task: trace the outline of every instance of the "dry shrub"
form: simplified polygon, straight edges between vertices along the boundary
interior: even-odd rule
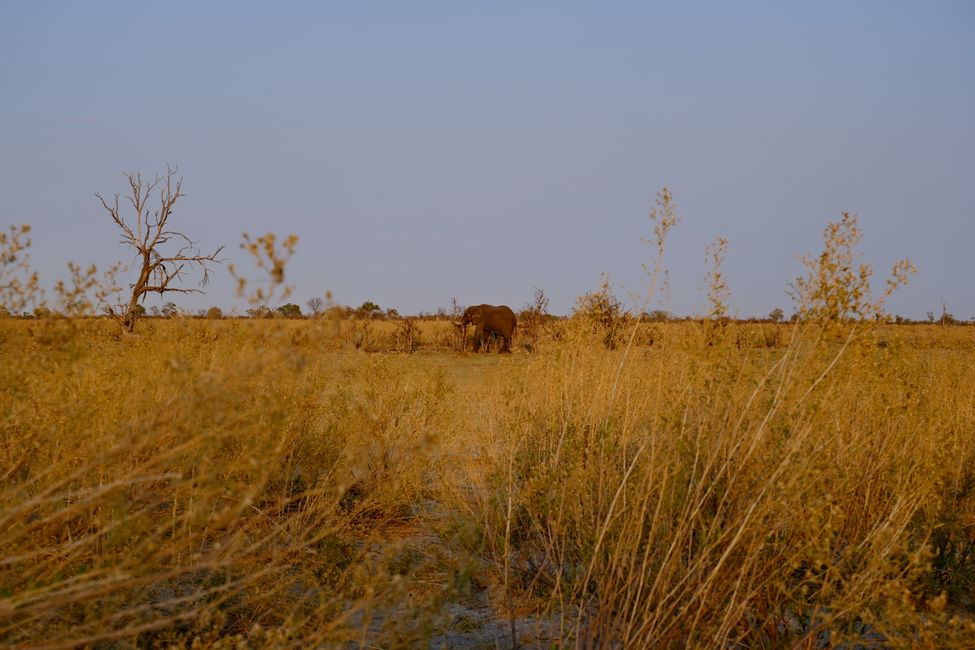
[[[620,300],[616,297],[608,275],[603,274],[600,289],[578,296],[571,319],[574,323],[573,329],[576,336],[596,335],[607,349],[614,349],[626,340],[625,333],[629,332],[630,319],[628,312]]]
[[[823,232],[824,248],[817,256],[805,255],[800,257],[806,273],[790,283],[790,292],[802,319],[831,323],[854,320],[875,319],[884,315],[883,307],[886,300],[896,289],[906,284],[916,269],[908,259],[895,262],[882,295],[875,296],[870,283],[874,269],[860,261],[862,255],[857,249],[863,237],[855,214],[844,212],[839,222],[829,223]]]
[[[398,342],[398,348],[407,354],[411,354],[419,348],[421,341],[420,332],[415,319],[410,318],[406,318],[396,323]]]
[[[375,351],[375,333],[372,321],[354,319],[349,321],[348,326],[344,333],[345,341],[354,348],[358,350],[371,351]]]
[[[5,315],[17,315],[34,307],[43,306],[43,291],[39,283],[38,274],[30,267],[30,254],[31,240],[29,236],[31,228],[25,224],[20,226],[10,226],[8,232],[0,231],[0,307]]]
[[[549,300],[543,289],[536,289],[533,298],[518,315],[517,328],[519,338],[523,340],[523,347],[529,351],[536,351],[544,335],[547,322],[552,319],[548,313]]]

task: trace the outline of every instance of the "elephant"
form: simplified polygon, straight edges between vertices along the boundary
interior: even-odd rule
[[[464,332],[463,341],[463,348],[466,349],[467,338],[466,333],[468,324],[473,323],[475,327],[473,342],[473,349],[476,353],[486,341],[488,335],[501,336],[501,344],[498,352],[511,352],[511,343],[513,334],[516,327],[516,318],[514,313],[507,305],[496,306],[483,304],[469,307],[465,310],[461,322],[457,326]]]
[[[490,352],[492,346],[496,344],[500,340],[500,336],[493,331],[485,330],[483,333],[481,340],[481,345],[486,352]]]
[[[500,346],[503,339],[498,333],[485,329],[479,339],[472,339],[476,350],[482,350],[486,352],[490,352],[493,346],[497,346],[500,350]]]

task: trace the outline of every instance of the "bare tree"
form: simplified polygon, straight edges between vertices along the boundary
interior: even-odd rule
[[[319,297],[313,297],[306,302],[306,304],[314,316],[319,316],[323,312],[326,305],[325,301]]]
[[[134,214],[130,222],[122,216],[119,193],[114,195],[114,201],[109,202],[101,194],[95,194],[122,232],[121,243],[136,249],[138,278],[131,286],[132,293],[121,314],[115,314],[129,331],[133,330],[137,314],[137,305],[149,293],[204,293],[202,289],[177,286],[193,268],[202,270],[201,287],[209,282],[210,263],[221,263],[217,256],[222,252],[222,246],[209,254],[202,254],[195,242],[182,232],[170,229],[169,222],[175,204],[184,195],[181,190],[182,177],[177,177],[175,168],[167,166],[166,176],[157,176],[150,182],[142,180],[141,174],[125,173],[132,194],[125,197],[132,206]],[[154,194],[159,198],[156,210],[150,205]]]

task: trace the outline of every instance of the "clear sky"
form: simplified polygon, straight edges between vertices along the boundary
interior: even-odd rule
[[[734,310],[741,316],[764,315],[776,306],[791,311],[785,284],[801,271],[796,255],[819,250],[823,226],[846,210],[858,213],[865,235],[863,249],[880,288],[893,260],[908,256],[920,271],[889,305],[892,311],[917,318],[945,304],[957,318],[975,318],[975,2],[751,2],[747,3],[401,2],[4,2],[0,3],[0,225],[29,222],[34,228],[33,260],[47,284],[64,275],[64,262],[130,261],[94,194],[124,191],[123,171],[158,172],[178,164],[186,192],[172,220],[206,247],[227,244],[227,257],[240,261],[241,232],[301,236],[289,273],[299,304],[330,289],[338,303],[357,305],[368,299],[403,312],[432,311],[451,302],[525,304],[538,286],[546,290],[554,312],[568,313],[577,295],[598,287],[602,271],[610,274],[621,299],[648,287],[641,265],[650,261],[648,211],[659,187],[671,187],[682,219],[666,251],[670,291],[663,307],[684,315],[704,310],[705,247],[719,234],[730,240],[726,266]],[[207,296],[175,300],[188,308],[235,304],[230,276],[221,269]]]

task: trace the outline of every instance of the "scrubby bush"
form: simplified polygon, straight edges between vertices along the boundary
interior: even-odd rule
[[[302,317],[301,307],[293,303],[287,303],[277,308],[276,311],[284,317],[293,319]]]
[[[549,300],[543,289],[536,289],[533,298],[517,316],[517,328],[519,337],[528,350],[537,350],[544,331],[546,323],[550,318],[548,312]]]
[[[582,295],[578,297],[571,317],[579,323],[586,325],[593,333],[597,334],[605,347],[609,349],[615,348],[621,341],[624,328],[628,320],[628,312],[620,301],[616,298],[608,275],[604,274],[602,280],[601,287],[597,290]]]
[[[845,211],[839,221],[828,224],[823,234],[824,248],[819,255],[805,255],[800,258],[805,268],[805,274],[794,280],[789,287],[800,318],[828,323],[875,318],[882,315],[885,300],[897,288],[904,285],[916,270],[909,260],[900,260],[894,264],[884,292],[878,296],[874,295],[871,285],[873,271],[870,266],[860,261],[862,255],[857,249],[862,239],[862,234],[855,215]]]

